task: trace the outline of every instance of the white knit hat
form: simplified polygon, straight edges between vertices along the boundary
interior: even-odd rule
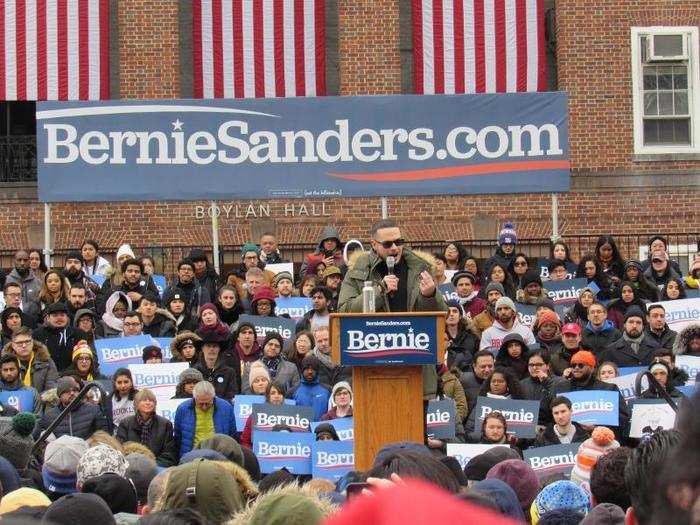
[[[122,244],[118,249],[118,250],[116,254],[116,258],[118,261],[121,256],[127,255],[131,258],[135,258],[135,255],[132,249],[129,244]]]
[[[271,381],[270,375],[268,370],[266,366],[260,361],[256,361],[251,363],[249,373],[249,385],[251,389],[255,379],[262,376],[267,378],[268,382]]]

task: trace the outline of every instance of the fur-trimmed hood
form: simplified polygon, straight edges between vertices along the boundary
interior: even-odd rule
[[[50,353],[47,347],[42,343],[34,339],[33,347],[35,354],[37,360],[43,362],[48,362],[50,358]],[[8,342],[2,350],[2,354],[7,354],[16,355],[11,343],[12,342]]]
[[[691,323],[678,333],[673,346],[673,351],[674,355],[682,355],[686,353],[691,340],[696,337],[700,338],[700,323]]]
[[[165,309],[161,308],[157,308],[155,314],[156,315],[160,314],[168,320],[169,320],[175,323],[177,322],[177,320],[171,312]]]
[[[431,272],[434,272],[436,265],[436,260],[433,255],[425,251],[409,249],[404,248],[404,253],[408,252],[408,253],[418,257],[418,258],[422,259],[429,265]],[[348,270],[352,270],[361,258],[368,255],[373,259],[377,258],[376,254],[372,251],[355,250],[352,253],[348,261],[347,266]]]
[[[184,359],[180,352],[177,348],[179,344],[188,339],[192,339],[197,344],[194,346],[198,347],[202,340],[200,336],[193,332],[189,331],[186,331],[181,333],[174,337],[170,344],[170,349],[173,359],[177,359],[178,361],[182,361]]]
[[[320,522],[337,511],[339,507],[313,490],[306,485],[300,487],[296,482],[277,487],[261,495],[256,499],[245,509],[237,513],[225,525],[247,525],[255,518],[258,523],[282,523],[281,518],[289,513],[290,504],[294,504],[295,517],[299,523],[303,522],[312,525]]]

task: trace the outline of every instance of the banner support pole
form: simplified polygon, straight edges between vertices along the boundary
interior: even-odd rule
[[[381,218],[384,219],[388,219],[388,199],[386,196],[382,196],[384,197],[381,197]]]
[[[44,203],[44,250],[43,248],[44,261],[47,268],[52,268],[51,257],[53,252],[51,248],[51,209],[49,203]]]
[[[213,260],[215,271],[220,274],[219,248],[218,221],[218,208],[215,201],[210,201],[211,217],[212,233],[213,255]]]
[[[551,241],[555,242],[560,239],[559,231],[558,216],[558,195],[555,193],[551,193],[551,206],[552,228],[552,232]]]

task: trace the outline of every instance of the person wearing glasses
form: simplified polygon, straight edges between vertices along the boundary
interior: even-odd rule
[[[33,339],[31,330],[27,327],[21,326],[13,333],[11,342],[3,348],[3,354],[12,355],[18,357],[20,378],[24,385],[30,386],[40,393],[55,387],[58,375],[55,363],[51,358],[48,348],[43,344]]]

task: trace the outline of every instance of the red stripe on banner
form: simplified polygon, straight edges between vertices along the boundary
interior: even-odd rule
[[[474,24],[475,46],[475,93],[482,93],[486,91],[485,80],[486,73],[485,54],[484,17],[484,9],[483,0],[474,0]]]
[[[27,70],[26,61],[26,0],[16,0],[16,24],[15,28],[16,52],[16,74],[17,100],[27,100],[26,89],[26,74]]]
[[[253,5],[253,54],[255,82],[255,98],[264,98],[265,94],[265,83],[264,66],[265,58],[264,54],[263,13],[263,9],[262,0],[254,0]]]
[[[57,0],[57,36],[58,40],[57,45],[58,83],[58,100],[68,100],[68,62],[67,58],[68,53],[67,30],[67,0]]]
[[[443,13],[442,0],[433,0],[433,37],[434,59],[434,93],[439,94],[444,94],[444,51],[443,28]]]
[[[222,14],[222,0],[212,0],[212,49],[213,55],[212,59],[213,69],[213,88],[214,98],[223,98],[224,91],[223,88],[223,69]]]
[[[110,13],[109,0],[101,0],[100,5],[99,28],[100,26],[100,50],[99,54],[100,58],[100,99],[106,100],[110,98],[110,48],[109,44],[110,40],[109,35]]]
[[[317,96],[324,96],[326,92],[325,65],[325,0],[315,0],[315,37],[316,93]]]
[[[527,34],[527,11],[525,2],[516,2],[516,36],[517,84],[516,89],[520,92],[527,91],[527,69],[528,65]]]
[[[0,101],[4,101],[6,98],[6,83],[5,60],[5,26],[4,22],[5,16],[5,9],[4,2],[0,2]]]
[[[233,27],[234,49],[233,53],[234,59],[234,67],[233,71],[234,77],[234,98],[245,98],[244,85],[243,47],[242,11],[242,0],[233,0]]]
[[[294,38],[295,68],[296,96],[306,96],[305,75],[305,65],[304,42],[305,38],[304,29],[304,0],[294,0]]]
[[[413,17],[413,36],[414,58],[414,92],[418,94],[424,94],[424,88],[423,40],[422,25],[422,0],[413,0],[412,19]]]
[[[537,5],[537,38],[538,74],[538,91],[547,91],[547,73],[545,47],[545,41],[544,20],[545,16],[544,7],[544,0],[538,0]]]
[[[202,61],[202,41],[201,18],[201,0],[193,0],[192,8],[193,12],[193,66],[194,80],[193,85],[195,98],[203,98],[203,84]]]
[[[78,38],[79,60],[78,66],[79,72],[79,100],[89,100],[89,95],[90,82],[89,75],[89,28],[88,24],[89,6],[89,0],[79,0],[78,13]]]
[[[273,3],[274,40],[274,60],[275,82],[275,95],[278,97],[285,97],[285,80],[284,57],[284,6],[282,0]]]
[[[454,66],[455,74],[455,93],[465,93],[465,67],[464,44],[464,16],[463,9],[464,7],[463,0],[454,0],[453,4],[454,22],[454,58],[455,62]]]
[[[502,1],[495,1],[495,8],[494,17],[496,68],[496,92],[507,92],[507,87],[506,79],[507,75],[506,52],[505,3]]]
[[[46,0],[37,0],[36,11],[37,18],[36,22],[37,46],[37,100],[46,100],[47,96],[47,68],[46,17]]]

